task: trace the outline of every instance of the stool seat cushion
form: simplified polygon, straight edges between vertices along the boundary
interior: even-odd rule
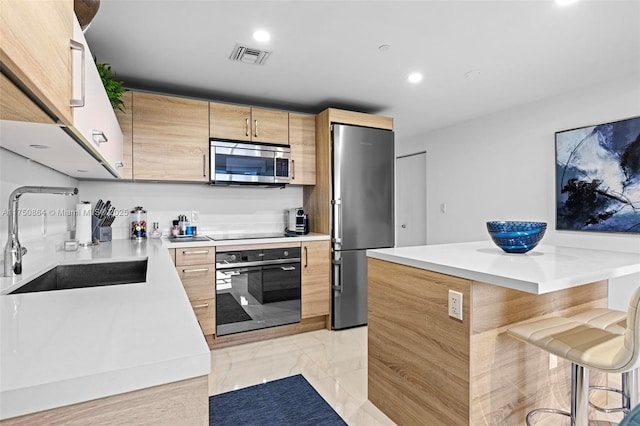
[[[617,334],[624,334],[626,330],[626,326],[627,312],[604,308],[593,308],[576,315],[567,318],[579,322]]]
[[[565,359],[588,368],[608,373],[626,371],[631,363],[633,350],[626,350],[625,335],[614,333],[563,317],[551,317],[512,327],[506,331],[512,337],[540,348]]]

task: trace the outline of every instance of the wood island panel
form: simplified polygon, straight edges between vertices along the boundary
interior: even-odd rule
[[[449,318],[447,314],[448,292],[450,288],[463,293],[463,300],[469,300],[470,281],[373,259],[369,259],[368,340],[368,399],[384,412],[395,422],[401,425],[425,424],[434,425],[463,425],[469,420],[469,400],[460,396],[469,395],[469,322]],[[463,318],[468,318],[468,303],[463,303]]]
[[[0,421],[0,425],[5,426],[60,425],[73,426],[98,425],[164,425],[168,426],[179,425],[209,425],[208,384],[208,375],[191,379],[157,386],[135,391],[26,415]]]
[[[369,259],[368,399],[398,424],[461,425],[521,425],[528,410],[541,407],[568,409],[570,386],[569,364],[534,347],[508,337],[505,330],[518,323],[555,315],[569,316],[594,307],[607,307],[607,281],[601,281],[543,295],[537,295],[374,259]],[[463,292],[463,321],[448,317],[448,289]],[[591,384],[604,384],[605,375],[591,374]]]

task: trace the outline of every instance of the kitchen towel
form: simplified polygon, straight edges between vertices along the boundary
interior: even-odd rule
[[[82,202],[76,205],[76,240],[78,240],[79,244],[87,245],[92,243],[92,210],[90,202]]]

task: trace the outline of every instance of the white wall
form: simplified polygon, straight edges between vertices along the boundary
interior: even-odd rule
[[[142,206],[148,213],[147,217],[149,224],[157,221],[164,232],[168,234],[171,223],[180,214],[186,214],[189,219],[191,210],[199,211],[198,233],[205,233],[218,230],[228,232],[272,232],[284,230],[286,217],[285,209],[302,206],[302,187],[289,186],[283,189],[275,188],[237,187],[212,186],[205,184],[183,184],[97,181],[80,181],[79,187],[82,200],[91,201],[93,206],[99,198],[106,202],[108,200],[119,210],[124,210],[123,215],[118,217],[112,226],[114,238],[129,238],[128,211],[137,206]]]
[[[489,239],[484,222],[491,220],[531,220],[548,222],[548,227],[543,243],[614,250],[640,252],[640,235],[555,231],[555,131],[596,124],[640,115],[640,76],[634,75],[598,86],[529,104],[421,135],[406,141],[399,141],[396,154],[402,155],[427,149],[427,244],[481,240]],[[626,300],[632,289],[640,285],[640,276],[613,280],[610,289],[611,305],[626,310]],[[446,214],[439,211],[441,203],[447,204]]]
[[[19,216],[19,237],[22,244],[30,248],[35,244],[44,243],[44,239],[57,241],[61,243],[62,239],[70,237],[67,232],[75,229],[75,219],[72,215],[75,210],[78,200],[78,196],[67,196],[44,194],[24,194],[19,200],[19,208],[25,212]],[[78,181],[72,178],[27,159],[4,149],[0,147],[0,239],[3,249],[7,239],[8,218],[7,213],[9,196],[13,190],[21,186],[51,186],[78,187]],[[46,220],[46,234],[43,225]],[[46,217],[43,213],[43,208],[47,212]]]

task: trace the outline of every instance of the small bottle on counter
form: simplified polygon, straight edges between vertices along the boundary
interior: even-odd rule
[[[187,235],[186,229],[187,231],[187,226],[189,226],[189,221],[188,223],[186,215],[180,215],[179,218],[179,223],[180,231],[179,235]]]
[[[173,237],[177,237],[178,236],[180,231],[179,222],[178,220],[173,220],[172,223],[171,234]]]
[[[155,239],[161,238],[162,234],[162,233],[159,229],[159,224],[158,222],[154,222],[153,224],[153,228],[150,238]]]

